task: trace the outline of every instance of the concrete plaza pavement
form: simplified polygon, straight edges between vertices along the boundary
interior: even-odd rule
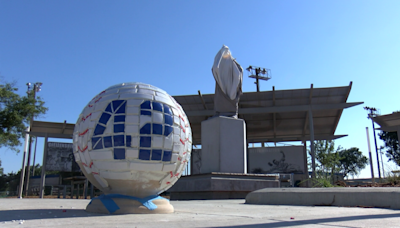
[[[245,204],[245,200],[204,200],[170,201],[176,211],[172,214],[138,214],[116,215],[106,215],[87,213],[85,209],[90,200],[76,199],[18,199],[2,198],[0,202],[0,227],[97,227],[198,227],[289,227],[293,226],[298,227],[400,227],[400,210],[376,208],[345,207],[327,206],[299,206],[277,205],[255,205]]]

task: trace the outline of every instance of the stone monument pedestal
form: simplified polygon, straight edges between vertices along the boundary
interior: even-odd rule
[[[247,169],[246,150],[247,146],[246,141],[246,128],[244,120],[221,116],[217,117],[214,117],[201,123],[201,139],[202,148],[201,153],[202,165],[199,173],[223,172],[221,173],[239,173],[243,174],[247,173]]]

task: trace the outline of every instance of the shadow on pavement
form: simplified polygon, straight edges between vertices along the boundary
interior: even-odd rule
[[[15,220],[27,220],[40,219],[63,218],[79,217],[98,216],[109,216],[109,215],[89,213],[84,210],[80,209],[71,209],[62,208],[58,209],[40,209],[12,210],[0,211],[0,222],[5,222]]]
[[[301,220],[281,221],[268,223],[254,224],[248,225],[226,226],[221,226],[224,227],[246,227],[250,228],[263,227],[282,227],[295,226],[311,224],[317,224],[332,223],[350,221],[358,220],[371,219],[377,219],[394,218],[398,218],[400,217],[400,213],[395,213],[397,214],[389,214],[367,215],[353,216],[343,217],[327,218],[319,219]]]

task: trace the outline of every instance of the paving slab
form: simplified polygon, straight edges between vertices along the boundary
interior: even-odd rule
[[[292,226],[303,227],[400,227],[400,211],[391,209],[323,206],[291,206],[269,205],[253,205],[245,204],[245,200],[203,200],[181,201],[170,201],[176,211],[171,214],[138,214],[116,215],[104,215],[85,212],[86,206],[90,200],[76,199],[5,199],[0,199],[0,227],[96,227],[224,227],[288,227]]]
[[[344,187],[337,187],[335,188],[266,188],[251,192],[246,197],[246,203],[251,204],[282,205],[318,206],[346,206],[355,207],[359,206],[368,207],[374,207],[394,209],[400,209],[400,187],[363,187],[358,188]]]

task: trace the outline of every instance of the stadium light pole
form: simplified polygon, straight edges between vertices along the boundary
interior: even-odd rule
[[[31,147],[31,136],[27,134],[29,133],[31,129],[34,118],[33,115],[30,119],[29,125],[26,130],[25,143],[23,158],[23,161],[21,171],[20,183],[18,195],[19,198],[22,198],[22,194],[24,190],[24,181],[25,183],[25,195],[29,194],[28,193],[29,181],[30,173],[30,169]],[[30,96],[30,93],[33,93],[34,102],[36,103],[36,93],[40,91],[41,91],[41,87],[43,83],[39,82],[37,82],[33,84],[33,88],[31,91],[31,83],[26,84],[28,88],[27,91],[28,96]],[[27,153],[28,153],[27,164],[27,166],[25,166],[25,158]]]
[[[371,119],[373,128],[372,127],[373,131],[374,141],[375,145],[377,161],[377,165],[379,178],[381,181],[381,177],[380,164],[379,157],[377,144],[375,131],[374,122],[372,118],[372,117],[376,116],[377,109],[373,107],[369,107],[365,106],[364,109],[369,111],[368,118]]]

